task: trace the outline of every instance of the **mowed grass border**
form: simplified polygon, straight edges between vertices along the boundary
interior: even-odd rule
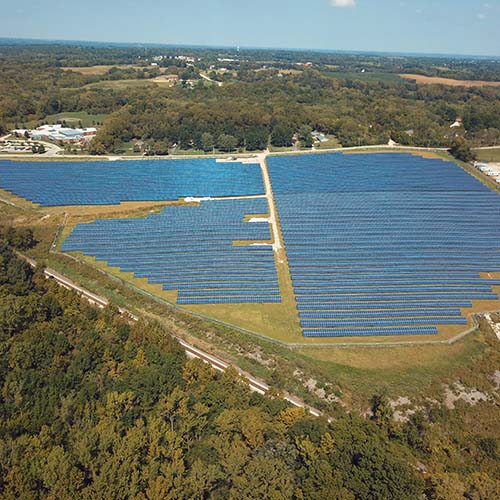
[[[335,412],[335,403],[331,404],[311,393],[304,387],[304,380],[317,380],[320,388],[326,383],[327,394],[332,392],[350,407],[364,411],[372,394],[381,390],[394,397],[405,395],[416,401],[423,401],[428,397],[440,398],[443,383],[450,383],[457,379],[468,381],[469,373],[476,373],[480,365],[487,368],[492,365],[491,350],[487,348],[497,339],[486,325],[477,332],[452,345],[427,345],[382,346],[378,348],[348,345],[341,349],[290,349],[266,337],[256,337],[238,329],[198,317],[189,312],[167,306],[164,301],[132,286],[125,285],[122,280],[86,264],[80,264],[65,254],[50,254],[49,265],[88,289],[107,297],[113,303],[130,309],[140,316],[160,321],[171,332],[199,347],[234,363],[248,372],[265,380],[273,387],[289,390],[315,406]],[[46,219],[34,228],[43,240],[29,254],[43,263],[57,228],[54,220]],[[0,209],[10,221],[24,219],[22,226],[33,227],[32,221],[40,221],[40,212],[5,205]]]

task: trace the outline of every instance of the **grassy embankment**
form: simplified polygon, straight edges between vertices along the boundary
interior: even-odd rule
[[[101,271],[107,268],[101,264],[95,270],[58,254],[47,255],[57,227],[62,221],[64,212],[69,211],[69,223],[87,222],[96,218],[121,216],[130,217],[146,216],[152,210],[158,210],[162,204],[126,204],[108,207],[87,207],[41,208],[4,192],[1,197],[18,204],[23,208],[2,205],[2,220],[19,225],[29,225],[35,227],[37,237],[41,242],[33,255],[40,259],[47,259],[49,264],[89,288],[108,297],[114,302],[163,321],[176,333],[195,337],[201,346],[229,353],[242,367],[272,381],[281,380],[276,371],[289,375],[289,381],[280,381],[284,387],[300,391],[300,386],[289,371],[295,366],[312,377],[336,387],[347,401],[358,404],[380,387],[386,387],[391,394],[407,394],[416,395],[429,394],[448,378],[455,376],[458,368],[472,370],[473,363],[486,362],[489,353],[484,341],[486,333],[478,332],[451,346],[419,346],[367,348],[351,347],[340,349],[316,349],[312,348],[290,351],[262,339],[173,310],[166,304],[155,299],[159,291],[113,269],[114,278]],[[294,328],[284,311],[266,308],[248,309],[237,307],[232,311],[200,311],[245,326],[264,326],[263,333],[276,330],[290,335]],[[255,358],[256,348],[269,363],[270,369]],[[280,284],[286,288],[286,276],[281,269]],[[293,295],[290,291],[290,297],[284,297],[284,304],[293,304]],[[164,296],[165,301],[176,298]],[[143,287],[144,291],[139,291],[135,286]]]

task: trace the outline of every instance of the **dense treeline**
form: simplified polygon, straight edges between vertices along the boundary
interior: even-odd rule
[[[414,499],[422,487],[409,457],[400,446],[390,442],[374,423],[347,416],[333,423],[307,417],[302,410],[291,408],[279,399],[269,399],[251,393],[232,371],[220,375],[200,361],[187,361],[178,344],[156,324],[129,324],[111,308],[102,312],[83,303],[77,295],[45,279],[16,257],[3,239],[0,249],[0,388],[0,497],[5,498],[129,498],[144,499],[173,498],[253,498],[364,499],[375,498]]]
[[[447,147],[455,137],[456,129],[449,129],[456,117],[462,116],[469,140],[475,144],[492,144],[500,142],[500,89],[461,89],[441,87],[420,87],[410,83],[400,84],[338,80],[325,77],[314,71],[306,71],[297,75],[278,77],[249,84],[237,82],[220,88],[199,86],[191,90],[179,88],[168,91],[157,89],[129,94],[127,105],[111,115],[102,128],[94,144],[95,152],[118,151],[122,142],[136,139],[162,141],[171,146],[175,144],[184,149],[192,148],[210,150],[219,144],[218,138],[225,134],[235,138],[234,146],[251,150],[264,148],[269,141],[273,146],[290,146],[294,137],[304,126],[334,135],[343,146],[356,146],[368,144],[386,144],[390,138],[404,145]],[[202,139],[203,133],[209,133],[212,139],[206,145]]]
[[[161,55],[168,58],[159,65],[170,65],[169,58],[181,55],[200,59],[201,67],[206,68],[222,61],[226,67],[235,68],[240,66],[259,67],[264,64],[269,68],[294,68],[298,64],[311,63],[321,70],[326,69],[341,72],[412,73],[469,80],[500,80],[500,62],[497,57],[484,58],[441,56],[424,56],[399,54],[395,57],[385,54],[318,52],[299,50],[273,49],[248,49],[185,47],[145,44],[140,47],[124,44],[81,42],[67,42],[63,45],[22,41],[15,43],[4,39],[4,44],[0,46],[0,56],[32,61],[50,57],[58,66],[82,66],[124,64],[132,64]]]
[[[42,123],[45,117],[57,113],[85,111],[91,114],[110,114],[91,149],[93,153],[118,152],[128,141],[147,141],[149,150],[166,152],[175,145],[180,148],[210,151],[215,147],[226,152],[241,147],[249,150],[264,149],[269,144],[278,147],[291,145],[305,126],[335,136],[343,146],[387,143],[389,138],[406,145],[448,147],[457,134],[466,136],[472,145],[493,145],[500,141],[500,88],[470,88],[435,86],[419,86],[411,82],[367,81],[345,78],[331,78],[322,72],[329,60],[339,62],[339,70],[361,70],[365,56],[309,54],[316,64],[312,69],[295,66],[296,61],[305,60],[306,53],[257,51],[236,55],[230,52],[204,49],[155,49],[42,46],[30,47],[0,47],[0,128],[20,126],[29,122]],[[83,66],[93,64],[133,64],[133,67],[112,67],[103,74],[85,74],[62,70],[63,66]],[[174,88],[160,87],[147,80],[159,74],[161,68],[181,76],[181,83]],[[373,56],[371,69],[388,70],[394,59]],[[201,70],[226,83],[220,88],[198,79]],[[403,59],[424,69],[434,68],[437,59]],[[144,84],[131,86],[102,84],[117,80],[144,80]],[[492,61],[473,61],[470,66],[476,70],[496,67]],[[148,61],[157,53],[167,55],[153,68]],[[192,55],[197,60],[193,64],[174,58],[180,54]],[[464,129],[449,128],[458,116],[463,118]],[[449,59],[449,67],[459,67],[459,61]],[[187,79],[197,82],[192,88],[183,84]],[[220,74],[216,72],[223,64],[227,72]],[[308,141],[302,141],[301,146],[308,146]]]
[[[311,417],[277,397],[264,397],[250,392],[232,370],[219,374],[198,360],[187,360],[178,343],[159,324],[130,324],[111,307],[101,311],[84,303],[76,294],[57,285],[14,255],[13,247],[23,248],[34,245],[29,230],[1,229],[0,234],[0,448],[0,494],[1,498],[113,499],[263,499],[368,499],[489,500],[500,497],[498,422],[492,416],[492,403],[479,404],[475,409],[417,411],[406,424],[393,422],[390,402],[382,395],[373,396],[371,420],[340,411],[333,422]],[[475,421],[474,430],[466,423]]]

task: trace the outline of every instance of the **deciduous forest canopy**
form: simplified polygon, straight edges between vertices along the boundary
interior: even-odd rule
[[[229,499],[409,499],[450,499],[449,492],[464,492],[472,499],[496,499],[500,493],[498,439],[475,434],[463,450],[463,414],[436,413],[427,418],[418,412],[405,424],[394,424],[386,399],[380,395],[373,398],[373,419],[366,419],[342,411],[332,422],[311,416],[276,397],[264,397],[250,391],[232,370],[220,374],[199,360],[188,360],[177,342],[159,324],[140,322],[132,325],[112,307],[101,311],[83,302],[79,296],[44,278],[40,268],[34,271],[14,254],[15,249],[35,245],[30,230],[3,229],[0,242],[0,490],[1,498],[116,499],[200,498]],[[419,460],[426,461],[428,469],[423,477],[419,472]]]
[[[399,72],[465,79],[500,80],[499,61],[350,55],[273,51],[228,51],[212,49],[106,48],[41,45],[37,46],[0,46],[0,125],[5,128],[42,123],[47,116],[67,112],[83,112],[108,115],[91,146],[92,153],[119,152],[129,141],[149,141],[153,149],[166,151],[175,144],[178,148],[211,151],[214,146],[224,151],[236,148],[263,149],[269,144],[276,147],[288,146],[303,126],[334,136],[343,147],[387,143],[390,138],[404,145],[448,147],[456,133],[450,127],[457,117],[462,118],[466,138],[475,146],[495,144],[500,140],[500,87],[450,87],[443,85],[421,85],[399,78]],[[154,78],[164,73],[178,75],[179,83],[173,86],[155,82]],[[81,70],[105,65],[97,72]],[[216,86],[201,75],[224,84]]]

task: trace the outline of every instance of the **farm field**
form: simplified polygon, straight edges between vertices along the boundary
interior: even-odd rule
[[[88,84],[81,88],[90,89],[114,89],[121,90],[119,89],[139,88],[148,87],[153,88],[160,85],[170,85],[172,82],[164,81],[154,81],[157,79],[134,79],[112,80],[105,80],[94,83]]]
[[[103,75],[107,73],[113,67],[121,69],[137,68],[139,66],[127,64],[123,65],[104,65],[84,66],[80,67],[76,66],[68,67],[61,68],[65,71],[70,71],[77,72],[84,75]]]
[[[492,81],[466,80],[458,80],[449,78],[437,77],[431,77],[422,75],[414,74],[400,74],[399,76],[404,79],[409,80],[416,81],[417,84],[439,84],[457,87],[457,86],[470,87],[482,87],[487,86],[498,87],[500,86],[500,82]]]
[[[399,74],[388,73],[366,72],[346,72],[328,71],[324,73],[325,75],[332,78],[355,80],[365,81],[372,82],[382,82],[395,83],[403,81]]]
[[[500,146],[499,148],[485,149],[474,150],[477,156],[478,161],[498,163],[500,163]]]
[[[0,162],[0,187],[10,192],[4,196],[14,201],[20,196],[42,206],[43,212],[57,216],[66,213],[65,227],[60,231],[58,247],[83,261],[188,310],[282,342],[306,346],[348,343],[445,340],[471,327],[470,313],[499,308],[500,266],[498,218],[500,214],[499,196],[452,162],[400,153],[357,154],[326,153],[302,155],[268,156],[265,164],[216,161],[212,159],[105,162]],[[260,167],[269,169],[272,193],[264,185]],[[269,202],[277,209],[278,219],[272,222]],[[281,242],[273,238],[272,224],[277,224]]]
[[[46,116],[43,120],[44,123],[53,124],[64,121],[70,126],[74,125],[77,126],[81,121],[82,127],[89,127],[93,126],[97,123],[102,123],[108,115],[104,114],[90,114],[86,112],[65,112]],[[28,127],[35,128],[40,121],[32,121],[27,124]]]

